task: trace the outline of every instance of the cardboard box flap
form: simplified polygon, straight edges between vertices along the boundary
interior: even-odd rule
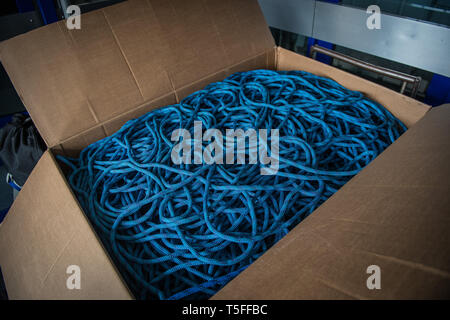
[[[450,139],[450,104],[432,109],[417,123],[341,189],[247,269],[215,295],[214,299],[373,299],[409,299],[450,298],[450,210]],[[374,288],[376,278],[368,279],[378,271],[380,289]]]
[[[122,113],[138,107],[147,102],[181,89],[192,83],[252,57],[266,52],[274,47],[274,43],[256,0],[243,1],[237,0],[188,1],[182,0],[130,0],[82,15],[80,30],[68,30],[64,20],[5,41],[1,44],[0,57],[19,95],[49,147]]]
[[[96,236],[61,174],[51,154],[47,151],[38,162],[0,227],[0,264],[8,293],[9,299],[131,299],[132,297]],[[72,287],[77,284],[74,277],[78,271],[80,289]]]

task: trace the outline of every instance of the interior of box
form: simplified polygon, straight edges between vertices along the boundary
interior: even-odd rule
[[[127,112],[77,135],[50,149],[52,153],[73,156],[77,156],[81,150],[88,145],[117,131],[126,121],[140,116],[156,108],[176,103],[191,93],[201,89],[209,83],[221,80],[235,72],[265,68],[275,70],[304,70],[319,75],[329,77],[355,90],[361,91],[383,105],[409,127],[413,125],[422,118],[429,109],[429,107],[419,102],[364,80],[305,57],[280,48],[275,48],[271,51],[243,62],[188,85],[173,93],[157,99],[149,103]],[[63,174],[67,169],[64,164],[60,163],[52,156],[54,162],[59,169],[68,189],[71,189]],[[73,199],[78,202],[75,195],[71,192]],[[108,256],[107,250],[103,247]]]

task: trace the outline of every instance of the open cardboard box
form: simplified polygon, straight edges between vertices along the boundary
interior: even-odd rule
[[[67,30],[64,20],[6,41],[0,45],[1,60],[48,148],[36,166],[0,228],[0,263],[10,299],[129,299],[133,298],[76,200],[53,154],[75,155],[87,145],[116,131],[127,121],[158,107],[174,103],[211,82],[218,81],[235,72],[260,68],[283,70],[303,70],[333,79],[348,88],[359,91],[382,104],[407,125],[410,129],[376,159],[246,270],[217,293],[214,299],[382,298],[450,298],[450,202],[449,198],[450,184],[450,106],[433,109],[415,100],[340,70],[286,50],[276,47],[256,1],[188,1],[131,0],[81,16],[81,30]],[[67,267],[75,264],[81,268],[81,289],[70,290],[66,287]],[[381,290],[368,290],[366,268],[377,264],[381,270]]]

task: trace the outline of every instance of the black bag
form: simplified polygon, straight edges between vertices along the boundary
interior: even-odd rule
[[[15,114],[10,122],[2,128],[0,130],[0,159],[17,184],[23,186],[27,178],[45,150],[46,150],[46,146],[44,142],[30,118],[22,114]]]

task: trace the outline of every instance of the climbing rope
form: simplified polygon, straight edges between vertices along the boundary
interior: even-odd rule
[[[179,104],[164,107],[127,122],[118,132],[86,147],[76,159],[59,156],[58,159],[68,165],[68,180],[80,203],[93,224],[128,285],[138,299],[172,299],[209,297],[243,270],[306,217],[379,154],[406,130],[405,126],[382,106],[358,92],[347,89],[332,80],[301,71],[282,71],[256,70],[234,74],[221,82],[213,83],[183,99]],[[175,129],[186,129],[192,134],[194,121],[201,121],[204,129],[217,129],[224,132],[228,129],[279,129],[279,169],[274,175],[260,175],[262,163],[250,164],[174,164],[170,155],[177,142],[170,140]],[[210,142],[202,141],[203,148]],[[193,134],[190,142],[196,142]]]

